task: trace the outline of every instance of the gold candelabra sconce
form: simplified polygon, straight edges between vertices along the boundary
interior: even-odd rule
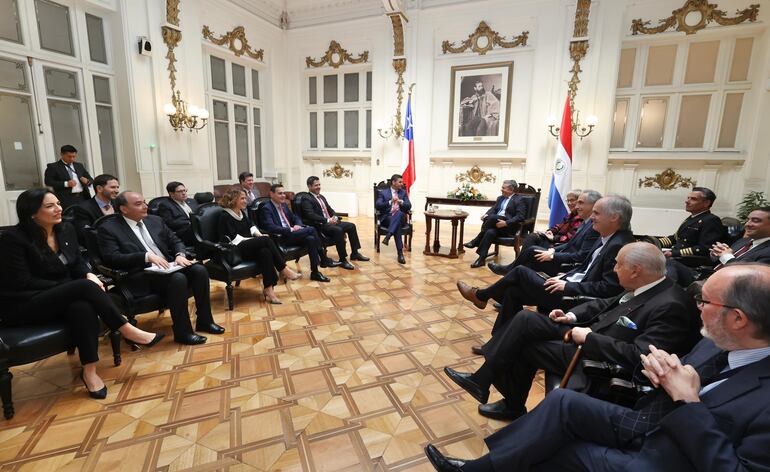
[[[169,117],[169,121],[174,131],[182,131],[185,129],[198,131],[206,126],[209,116],[209,112],[205,109],[193,105],[189,105],[182,99],[179,91],[172,94],[172,102],[164,105],[164,114]]]
[[[572,133],[579,137],[581,140],[591,134],[597,125],[598,123],[598,118],[594,115],[589,115],[584,123],[580,122],[580,111],[572,111],[571,123]],[[548,130],[553,137],[558,139],[560,131],[560,127],[557,117],[554,115],[550,115],[547,119]]]

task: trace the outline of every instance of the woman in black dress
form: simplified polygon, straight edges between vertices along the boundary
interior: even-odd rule
[[[241,241],[237,246],[239,252],[243,260],[255,261],[259,263],[262,273],[265,301],[274,304],[282,303],[275,294],[273,287],[278,283],[277,273],[290,280],[295,280],[302,277],[290,269],[285,262],[283,256],[273,241],[267,236],[263,236],[244,213],[247,203],[246,195],[243,189],[230,189],[220,200],[219,204],[224,208],[219,220],[219,235],[222,242],[234,241],[237,235],[247,239]]]
[[[97,373],[99,324],[99,318],[112,330],[118,330],[127,340],[146,347],[156,344],[164,335],[144,331],[129,324],[105,292],[101,281],[91,272],[81,256],[75,229],[70,223],[62,222],[62,209],[57,197],[48,189],[35,188],[24,191],[18,198],[16,206],[19,223],[0,235],[0,304],[2,311],[2,322],[7,326],[42,325],[64,321],[68,324],[83,367],[81,378],[92,398],[104,399],[108,390]]]

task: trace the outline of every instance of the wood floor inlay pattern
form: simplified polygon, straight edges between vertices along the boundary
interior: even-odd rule
[[[284,305],[266,305],[261,296],[261,280],[244,281],[235,291],[235,309],[227,312],[223,284],[212,281],[212,305],[216,322],[228,328],[223,336],[210,335],[207,345],[179,346],[168,337],[155,348],[134,352],[124,348],[122,365],[114,368],[108,341],[101,340],[99,370],[109,390],[106,401],[88,399],[80,382],[77,356],[60,355],[12,370],[16,417],[0,423],[0,468],[4,471],[226,471],[230,472],[263,471],[433,471],[422,451],[427,442],[435,443],[454,456],[475,458],[487,452],[482,439],[506,424],[477,415],[477,403],[443,375],[445,365],[469,372],[481,366],[482,359],[469,353],[471,346],[487,339],[494,319],[492,308],[481,311],[462,299],[454,285],[459,278],[475,285],[487,285],[498,278],[485,268],[470,270],[473,251],[456,260],[424,256],[419,250],[406,254],[407,266],[398,265],[392,245],[377,255],[371,247],[371,220],[357,217],[356,222],[370,262],[355,263],[359,270],[324,269],[333,282],[324,285],[304,279],[279,285],[276,290]],[[139,316],[140,327],[171,334],[169,314],[152,313]],[[543,398],[543,384],[540,375],[530,395],[530,409]],[[306,258],[300,262],[306,277],[310,272]],[[493,391],[490,402],[501,398]]]

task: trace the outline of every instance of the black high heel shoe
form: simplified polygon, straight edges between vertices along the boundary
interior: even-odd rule
[[[126,339],[127,344],[134,350],[138,350],[143,348],[147,349],[152,347],[162,340],[166,335],[163,333],[156,333],[154,338],[149,342],[144,344],[135,342],[128,339]]]
[[[101,389],[96,391],[92,391],[88,390],[88,387],[85,381],[83,372],[81,371],[80,377],[82,382],[83,382],[90,397],[94,399],[105,399],[107,395],[107,388],[105,384]]]

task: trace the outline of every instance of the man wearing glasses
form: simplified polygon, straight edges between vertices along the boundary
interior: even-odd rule
[[[468,461],[445,457],[435,446],[427,445],[426,455],[438,471],[469,472],[511,470],[671,471],[742,470],[767,471],[770,458],[770,343],[770,266],[756,263],[734,263],[718,271],[707,280],[697,303],[701,311],[703,339],[682,359],[650,345],[650,354],[640,356],[642,371],[655,390],[643,398],[632,408],[626,408],[565,389],[554,390],[533,410],[486,439],[490,453],[476,460]]]
[[[198,205],[194,199],[188,197],[187,189],[183,183],[177,181],[173,181],[167,184],[166,189],[168,193],[168,199],[164,199],[159,202],[157,209],[157,215],[161,217],[167,226],[188,246],[194,246],[195,240],[192,229],[190,215],[197,211]]]

